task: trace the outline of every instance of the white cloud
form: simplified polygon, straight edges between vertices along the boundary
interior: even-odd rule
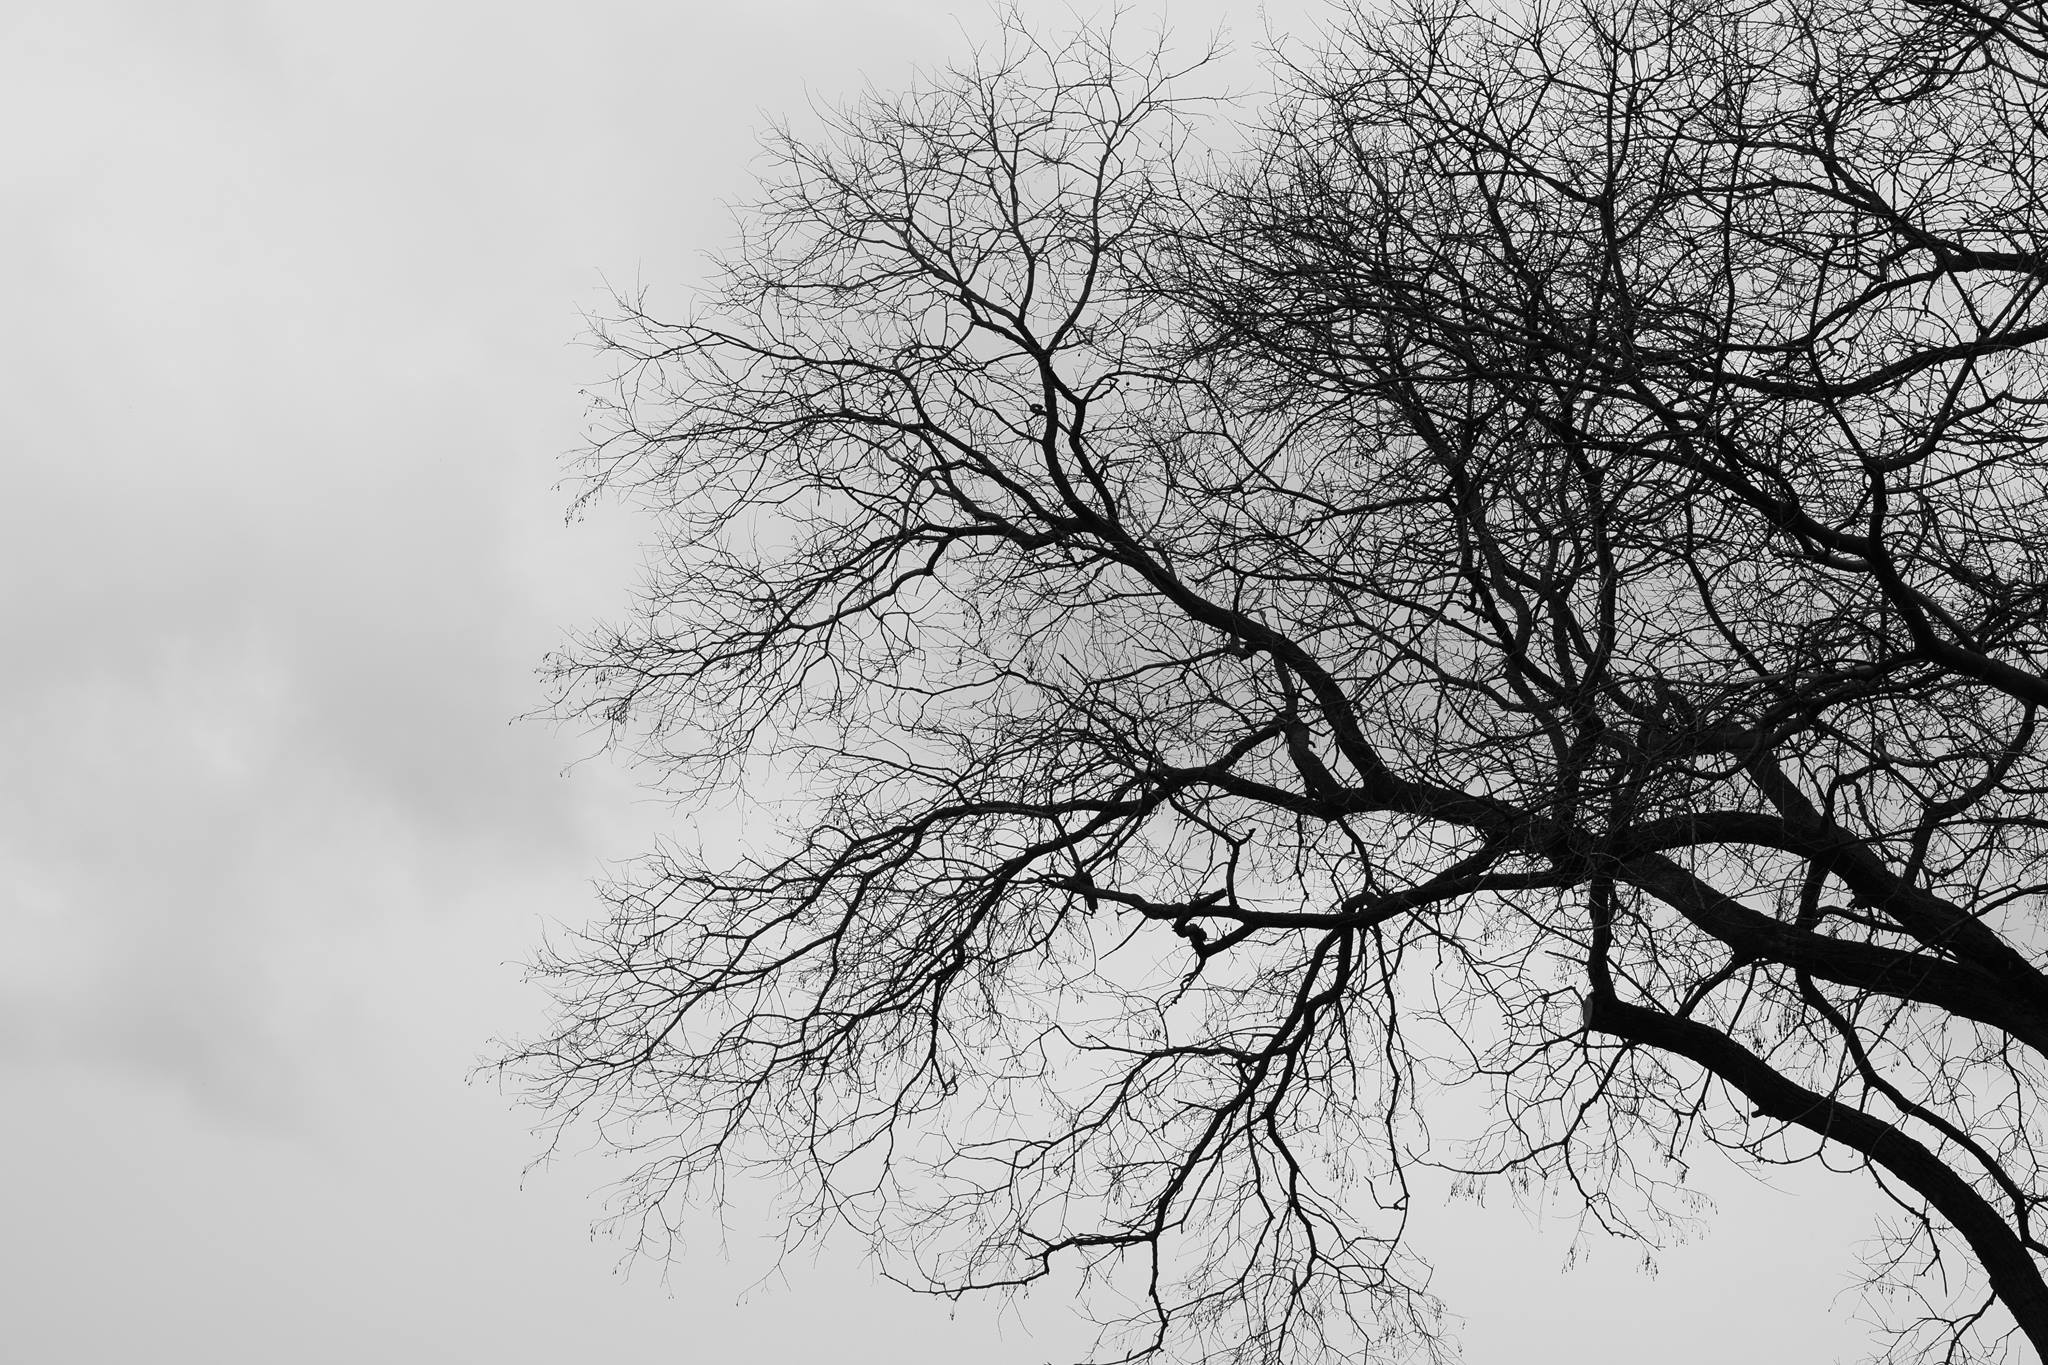
[[[596,764],[560,777],[580,742],[506,720],[538,702],[530,669],[560,631],[615,606],[634,554],[618,517],[565,531],[555,461],[578,438],[578,389],[601,377],[573,338],[600,275],[685,282],[727,229],[721,202],[741,195],[757,111],[787,111],[958,48],[945,8],[924,3],[273,4],[72,2],[14,7],[0,27],[0,242],[10,313],[0,344],[8,496],[0,499],[0,752],[0,1083],[7,1097],[0,1305],[11,1349],[30,1361],[532,1361],[680,1353],[685,1359],[1038,1360],[1050,1348],[884,1289],[834,1259],[742,1311],[731,1300],[762,1265],[743,1227],[735,1242],[747,1273],[696,1255],[668,1301],[644,1281],[622,1292],[603,1274],[613,1252],[582,1242],[588,1163],[515,1187],[532,1143],[495,1095],[459,1083],[490,1034],[520,1030],[537,1004],[515,979],[544,922],[581,917],[600,860],[635,853],[660,817]]]

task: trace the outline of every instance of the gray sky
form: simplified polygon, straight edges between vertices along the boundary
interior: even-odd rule
[[[742,194],[760,115],[906,75],[988,25],[980,4],[813,0],[352,4],[19,0],[0,8],[0,447],[10,488],[0,507],[8,668],[0,672],[0,1114],[0,1354],[23,1363],[147,1362],[1044,1361],[1074,1337],[1055,1301],[1004,1314],[919,1299],[871,1279],[849,1247],[748,1292],[769,1267],[754,1203],[707,1227],[669,1274],[612,1275],[619,1247],[586,1236],[605,1163],[575,1157],[521,1180],[536,1141],[498,1093],[462,1081],[493,1035],[530,1028],[540,1004],[518,973],[544,926],[586,917],[589,880],[640,849],[665,816],[602,763],[563,773],[580,740],[507,720],[538,703],[532,667],[563,631],[620,604],[635,560],[632,523],[608,514],[565,528],[555,478],[599,362],[573,342],[605,275],[679,303]],[[1471,1362],[1825,1360],[1859,1353],[1848,1245],[1865,1231],[1861,1189],[1801,1177],[1775,1193],[1703,1168],[1700,1185],[1723,1205],[1709,1239],[1665,1253],[1653,1279],[1627,1246],[1594,1246],[1590,1265],[1560,1274],[1570,1233],[1503,1208],[1424,1211]],[[1202,33],[1228,5],[1177,3],[1175,27]],[[1056,26],[1067,6],[1028,2]]]

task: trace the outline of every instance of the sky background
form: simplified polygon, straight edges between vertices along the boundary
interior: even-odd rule
[[[921,1299],[873,1279],[849,1245],[771,1272],[760,1191],[706,1220],[674,1266],[614,1274],[621,1247],[588,1233],[608,1163],[576,1154],[527,1174],[539,1143],[497,1089],[464,1081],[494,1037],[531,1031],[543,1005],[520,971],[544,930],[594,913],[589,884],[671,819],[573,734],[511,719],[540,703],[533,667],[566,631],[622,605],[637,559],[633,521],[610,511],[567,525],[558,476],[603,363],[577,343],[581,314],[637,278],[675,312],[748,191],[754,131],[766,120],[945,59],[992,25],[981,4],[801,0],[351,5],[17,0],[0,8],[0,584],[0,762],[0,1357],[27,1365],[176,1362],[1043,1362],[1080,1338],[1050,1295],[1007,1311]],[[1789,1177],[1774,1191],[1704,1165],[1698,1182],[1722,1207],[1707,1239],[1663,1253],[1651,1278],[1631,1247],[1594,1244],[1589,1264],[1562,1274],[1571,1227],[1502,1208],[1424,1207],[1422,1229],[1472,1363],[1854,1359],[1866,1343],[1848,1287],[1869,1204],[1855,1181]],[[1170,23],[1192,40],[1232,7],[1178,0]],[[1301,29],[1314,7],[1273,4],[1274,26]],[[1067,6],[1024,0],[1025,15],[1057,28]],[[1260,18],[1238,6],[1233,37],[1255,48]]]

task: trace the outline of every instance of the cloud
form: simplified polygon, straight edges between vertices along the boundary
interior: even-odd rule
[[[0,755],[0,1073],[13,1115],[0,1132],[4,1182],[10,1343],[42,1360],[551,1360],[667,1349],[693,1337],[705,1359],[1044,1359],[1044,1344],[960,1337],[838,1262],[740,1314],[730,1301],[750,1277],[696,1269],[676,1280],[680,1303],[605,1279],[614,1251],[582,1244],[587,1164],[514,1189],[532,1143],[495,1095],[459,1083],[491,1033],[520,1031],[538,1002],[515,981],[544,921],[581,919],[600,860],[634,854],[664,817],[596,763],[560,777],[582,741],[507,720],[537,703],[531,668],[563,629],[617,608],[636,557],[631,527],[615,516],[565,530],[556,461],[578,439],[579,390],[601,377],[573,338],[600,277],[686,283],[728,230],[722,203],[742,196],[756,110],[793,111],[961,46],[951,16],[926,1],[770,4],[144,3],[72,0],[0,13],[0,214],[10,313],[0,336],[5,492],[0,498]],[[1183,32],[1209,22],[1179,4]]]

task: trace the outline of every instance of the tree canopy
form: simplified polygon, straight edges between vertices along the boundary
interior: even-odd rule
[[[941,1292],[1004,1288],[1070,1270],[1095,1285],[1108,1359],[1316,1360],[1437,1348],[1440,1311],[1404,1238],[1418,1168],[1566,1190],[1607,1230],[1655,1242],[1679,1214],[1689,1152],[1861,1167],[1897,1204],[1869,1268],[1894,1294],[1881,1346],[1903,1358],[2048,1350],[2043,1144],[2048,772],[2036,718],[2048,688],[2048,13],[2031,0],[1594,0],[1512,7],[1419,0],[1395,11],[1343,10],[1262,102],[1205,96],[1201,67],[1097,29],[1054,41],[1013,21],[1004,44],[901,95],[854,101],[818,136],[783,135],[738,243],[680,322],[631,300],[601,333],[620,370],[585,470],[593,493],[636,498],[661,525],[638,610],[555,660],[560,714],[597,720],[671,792],[773,806],[778,833],[744,849],[663,848],[611,889],[608,917],[542,959],[556,1021],[506,1057],[554,1122],[592,1121],[636,1163],[619,1212],[657,1248],[685,1204],[740,1166],[780,1170],[800,1233],[847,1222],[868,1232],[892,1275]]]

